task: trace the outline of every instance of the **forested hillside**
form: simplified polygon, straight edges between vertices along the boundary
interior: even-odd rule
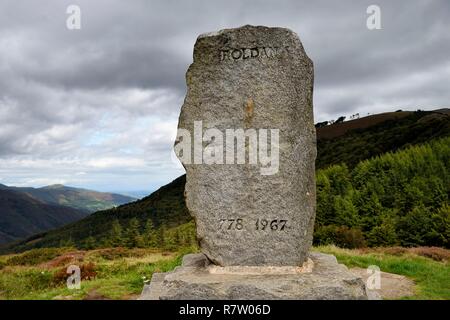
[[[134,228],[132,220],[135,217],[138,221],[138,228],[141,233],[150,218],[155,228],[164,228],[168,229],[189,222],[191,218],[185,206],[184,197],[184,192],[185,176],[183,175],[167,185],[160,188],[149,196],[135,202],[104,211],[97,212],[79,221],[55,230],[36,235],[26,240],[15,243],[3,249],[4,251],[11,247],[15,250],[24,250],[36,247],[43,247],[64,246],[70,244],[74,244],[80,247],[86,247],[99,246],[107,243],[115,238],[113,227],[114,223],[119,223],[122,230],[124,228],[122,236],[133,233],[133,230],[127,230],[128,227]]]
[[[394,245],[411,246],[423,245],[450,247],[450,207],[449,203],[450,189],[450,136],[425,144],[411,147],[396,153],[389,153],[367,160],[362,161],[351,170],[345,164],[333,166],[317,171],[317,212],[315,234],[315,244],[335,243],[343,247],[378,246],[390,246]]]
[[[79,220],[87,216],[87,212],[68,207],[44,203],[31,197],[26,194],[6,189],[0,189],[0,244],[9,242],[31,236],[36,233],[45,231],[56,228],[68,223]]]

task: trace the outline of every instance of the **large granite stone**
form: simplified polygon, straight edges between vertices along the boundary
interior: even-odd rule
[[[350,272],[345,266],[338,264],[334,256],[311,252],[309,265],[297,271],[283,267],[245,267],[231,268],[225,267],[221,268],[210,264],[209,260],[202,254],[185,256],[182,266],[169,273],[157,273],[153,275],[151,283],[145,286],[140,298],[142,300],[179,300],[201,300],[206,299],[235,300],[253,300],[292,299],[315,300],[368,299],[364,282],[360,277]]]
[[[223,133],[223,139],[207,137],[199,144],[193,143],[189,151],[180,152],[187,137],[177,137],[175,148],[185,167],[187,175],[185,194],[187,207],[196,221],[198,238],[202,252],[214,263],[221,266],[233,266],[244,265],[301,266],[306,260],[308,251],[311,245],[315,213],[315,175],[316,139],[313,118],[312,96],[313,92],[313,64],[306,54],[297,35],[289,29],[247,26],[224,30],[199,36],[194,49],[194,61],[186,73],[187,93],[179,120],[179,129],[188,129],[192,139],[202,137],[208,129],[215,128]],[[238,164],[237,152],[226,143],[226,129],[255,129],[259,139],[264,140],[263,130],[267,128],[269,154],[274,156],[268,164],[259,153],[256,164],[249,155],[253,145],[250,139],[244,146],[246,157],[244,163]],[[222,142],[227,149],[221,156],[219,146]],[[197,148],[203,148],[203,156],[194,155]],[[213,161],[205,159],[205,154],[213,155]],[[275,143],[278,131],[279,143]],[[275,157],[279,153],[279,164]],[[265,151],[259,147],[258,152]]]

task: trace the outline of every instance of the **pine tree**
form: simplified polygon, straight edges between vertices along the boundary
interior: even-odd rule
[[[113,221],[111,230],[110,241],[111,246],[116,247],[122,246],[124,241],[123,242],[122,227],[119,221],[117,219]]]
[[[102,248],[108,248],[113,247],[112,242],[110,237],[109,236],[107,237],[102,237],[101,242],[100,240],[99,247]]]
[[[61,239],[60,244],[59,242],[59,247],[68,247],[72,248],[75,247],[75,244],[71,237],[67,238],[69,239]]]
[[[131,248],[138,247],[142,246],[142,238],[139,231],[140,223],[139,225],[139,220],[136,218],[131,218],[129,222],[128,226],[126,230],[126,236],[125,243],[128,248]]]
[[[174,232],[174,242],[175,246],[179,246],[181,244],[180,237],[180,233],[178,229],[177,228]]]
[[[402,246],[421,246],[426,245],[432,226],[432,222],[431,215],[428,209],[422,205],[417,207],[416,207],[404,216],[400,218],[397,224],[397,232]]]
[[[373,228],[368,232],[366,237],[368,241],[369,246],[393,246],[398,245],[398,240],[396,228],[396,222],[394,218],[395,214],[385,214],[381,219],[381,223]]]
[[[159,248],[163,248],[165,247],[166,237],[166,232],[167,234],[165,227],[162,225],[160,225],[156,234],[157,237],[156,238],[157,245]]]
[[[164,242],[163,247],[170,250],[174,249],[176,245],[176,238],[175,240],[176,228],[175,230],[171,230],[166,232],[165,230],[163,231],[164,237]]]
[[[158,240],[157,231],[156,231],[152,220],[148,219],[146,223],[144,231],[144,235],[143,237],[145,246],[150,247],[157,247],[158,245]]]
[[[96,246],[96,241],[94,237],[90,236],[84,240],[83,248],[87,250],[91,250],[95,248]]]
[[[357,226],[359,222],[359,218],[357,209],[352,201],[351,196],[341,197],[343,196],[335,196],[334,199],[334,210],[335,212],[334,223],[338,225],[345,225],[351,227]]]

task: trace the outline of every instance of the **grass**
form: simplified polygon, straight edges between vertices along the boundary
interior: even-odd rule
[[[126,249],[120,248],[101,250],[82,251],[74,250],[70,251],[66,248],[61,250],[60,255],[46,260],[41,259],[37,264],[33,265],[26,264],[26,257],[35,257],[36,253],[29,251],[20,255],[1,256],[0,260],[3,264],[0,273],[0,299],[40,300],[63,299],[69,299],[74,300],[90,298],[99,299],[132,299],[137,297],[141,292],[145,281],[149,280],[154,272],[165,272],[171,270],[181,263],[182,255],[196,250],[192,248],[188,248],[175,252],[164,252],[151,249]],[[65,278],[62,282],[57,276],[58,272],[64,275],[67,266],[71,264],[83,265],[91,263],[95,266],[95,277],[90,280],[81,280],[81,290],[71,290],[66,287]]]
[[[196,248],[187,248],[174,252],[166,252],[153,249],[131,249],[117,248],[83,251],[67,248],[60,249],[35,249],[16,255],[0,256],[0,299],[42,300],[61,299],[133,299],[138,297],[142,290],[145,281],[149,280],[154,272],[163,272],[170,271],[181,263],[181,259],[184,254],[196,251]],[[331,246],[315,247],[314,250],[335,255],[339,262],[351,267],[358,267],[365,268],[371,265],[378,265],[382,271],[404,275],[415,281],[417,288],[415,295],[407,299],[450,299],[450,268],[448,264],[449,250],[437,248],[418,248],[414,249],[396,248],[359,249],[349,250]],[[82,280],[80,290],[70,290],[57,274],[65,276],[66,267],[71,264],[82,265],[92,265],[94,271],[92,280]]]
[[[366,268],[371,265],[377,265],[383,271],[403,275],[411,279],[416,283],[417,289],[414,296],[404,298],[407,299],[419,299],[423,300],[434,299],[439,299],[450,300],[450,268],[448,260],[442,261],[436,261],[427,257],[427,250],[402,250],[396,252],[387,247],[384,251],[382,248],[375,249],[353,250],[343,249],[333,246],[324,246],[322,247],[316,247],[314,250],[321,252],[335,255],[338,261],[349,267],[357,267]],[[431,247],[429,251],[434,250]]]

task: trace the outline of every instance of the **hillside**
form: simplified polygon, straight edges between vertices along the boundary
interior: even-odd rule
[[[367,119],[363,118],[354,121],[350,130],[343,132],[331,139],[326,139],[321,136],[322,127],[317,130],[318,138],[318,150],[317,169],[325,168],[335,164],[346,164],[340,171],[345,173],[346,167],[351,169],[366,159],[390,152],[405,150],[412,146],[450,135],[450,118],[443,112],[438,114],[434,112],[413,112],[394,120],[389,118],[368,126]],[[61,243],[69,240],[82,247],[86,238],[93,237],[96,243],[100,244],[103,239],[109,236],[113,221],[117,219],[124,228],[132,218],[138,218],[142,232],[147,219],[151,217],[157,229],[162,226],[166,228],[183,224],[191,220],[186,208],[183,196],[184,192],[185,176],[182,176],[142,200],[114,209],[98,212],[80,221],[49,232],[31,237],[26,241],[22,241],[10,246],[4,250],[23,251],[34,247],[57,246]],[[357,193],[362,186],[358,186],[350,193],[340,194],[340,185],[331,185],[335,190],[323,189],[336,197],[332,199],[333,205],[333,210],[341,209],[357,215],[362,204],[350,202],[350,196]],[[442,184],[435,179],[433,183],[427,190],[436,191],[442,198],[436,198],[432,208],[446,210],[443,206],[448,199],[448,194],[444,198],[442,191]],[[350,221],[348,227],[350,231],[344,237],[354,234],[352,227],[359,228],[363,225],[366,233],[385,221],[381,217],[376,221],[369,222],[365,226],[360,220]],[[413,181],[409,186],[408,177],[405,183],[401,188],[411,188],[409,196],[424,186],[417,181]],[[446,177],[445,160],[444,166],[440,165],[433,169],[433,176]],[[322,234],[322,244],[327,242],[326,236],[343,236],[335,230],[321,230],[327,234]],[[407,214],[411,208],[404,212],[383,203],[386,207],[386,213]],[[366,195],[375,202],[375,209],[377,205],[375,197],[378,197],[377,192],[385,192],[379,188],[369,191],[376,195]],[[333,222],[323,215],[319,219],[322,226],[326,226]],[[408,153],[407,158],[414,157],[414,153]],[[326,172],[327,180],[332,172]],[[317,201],[323,201],[320,193]],[[325,127],[328,131],[335,125]],[[384,202],[391,201],[386,196]],[[429,164],[424,162],[424,167]]]
[[[372,115],[339,123],[336,123],[322,127],[318,128],[317,133],[317,140],[326,139],[331,139],[336,138],[343,135],[351,130],[358,129],[365,129],[388,120],[392,120],[397,121],[414,113],[413,111],[400,111],[396,112],[389,112]]]
[[[84,211],[77,210],[72,208],[58,205],[53,205],[44,203],[31,197],[26,194],[10,190],[0,189],[0,244],[5,243],[30,236],[37,233],[56,228],[68,223],[84,218],[88,213]]]
[[[409,146],[427,142],[433,139],[450,135],[450,119],[449,108],[433,111],[399,112],[383,113],[341,123],[331,125],[317,129],[317,154],[316,169],[324,168],[330,165],[344,163],[351,168],[363,160],[389,152],[396,151]]]
[[[57,246],[62,242],[72,241],[76,243],[82,243],[83,240],[91,236],[99,240],[109,235],[113,221],[117,219],[122,225],[126,225],[131,218],[136,217],[143,223],[150,218],[156,227],[163,225],[166,227],[176,226],[187,222],[191,219],[185,206],[184,195],[185,176],[183,175],[167,185],[160,188],[149,196],[135,202],[107,210],[97,212],[80,221],[64,226],[58,229],[41,234],[37,234],[25,241],[21,241],[13,245],[15,250],[23,250],[29,247],[36,247]]]
[[[425,245],[450,248],[450,174],[450,137],[435,139],[427,143],[410,147],[394,153],[390,152],[358,163],[354,168],[350,169],[345,164],[335,165],[317,171],[317,203],[314,242],[321,245],[333,243],[341,247],[353,248],[367,245],[375,247],[400,245],[405,247]]]
[[[103,210],[134,201],[136,199],[131,197],[118,194],[101,192],[78,188],[70,187],[62,185],[52,185],[40,188],[22,187],[9,187],[4,185],[0,185],[0,189],[6,189],[24,193],[33,198],[48,204],[52,204],[66,206],[91,213],[96,211]]]

